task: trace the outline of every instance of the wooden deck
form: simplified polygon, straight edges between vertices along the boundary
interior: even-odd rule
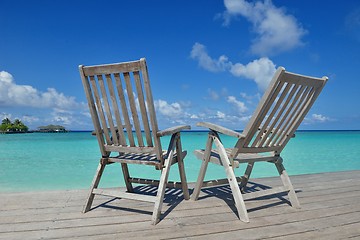
[[[151,216],[154,204],[121,199],[114,199],[97,196],[95,200],[95,204],[105,203],[85,214],[80,212],[86,199],[87,190],[66,191],[18,193],[0,193],[0,239],[154,239],[283,239],[360,239],[360,171],[345,172],[292,176],[291,179],[297,192],[302,208],[298,210],[289,206],[287,199],[279,195],[270,197],[246,201],[249,213],[250,223],[244,223],[238,220],[228,186],[212,188],[202,192],[198,201],[183,201],[180,190],[167,190],[168,197],[164,201],[162,220],[155,226],[151,225]],[[266,187],[277,182],[278,178],[256,179],[257,187]],[[143,189],[151,194],[153,188]]]

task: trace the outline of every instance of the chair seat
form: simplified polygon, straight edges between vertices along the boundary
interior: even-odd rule
[[[272,153],[263,154],[265,153],[258,154],[260,153],[239,153],[234,159],[234,164],[236,168],[239,167],[240,162],[241,163],[254,162],[263,161],[274,161],[279,158]],[[210,159],[209,161],[216,164],[221,165],[222,165],[222,162],[221,162],[219,153],[217,149],[212,149],[211,152]],[[200,160],[204,160],[205,149],[201,149],[199,150],[195,150],[194,153],[196,157]],[[225,148],[228,157],[230,158],[230,155],[233,149],[234,148]]]
[[[157,157],[155,153],[122,153],[117,156],[113,156],[106,158],[104,158],[110,162],[116,162],[134,164],[152,165],[156,166],[160,166],[161,162]],[[174,153],[173,158],[173,160],[171,164],[173,164],[177,162],[177,155],[178,154]],[[182,158],[186,157],[187,152],[188,151],[182,151]],[[163,151],[163,156],[165,160],[167,157],[167,151]]]

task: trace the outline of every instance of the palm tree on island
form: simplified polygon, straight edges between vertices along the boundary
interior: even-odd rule
[[[12,121],[8,118],[6,118],[2,120],[2,124],[0,126],[0,133],[27,133],[28,131],[28,127],[18,119],[15,119],[14,122],[10,122]]]

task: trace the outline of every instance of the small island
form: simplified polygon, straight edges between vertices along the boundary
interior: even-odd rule
[[[65,129],[66,128],[60,125],[48,125],[46,126],[41,126],[37,128],[39,129],[35,132],[50,133],[64,133],[69,131]]]
[[[27,133],[28,131],[28,127],[18,119],[15,119],[13,123],[9,118],[6,118],[2,120],[2,124],[0,126],[0,133],[5,134],[23,133]]]
[[[32,133],[36,132],[43,133],[63,133],[70,132],[64,128],[66,127],[64,127],[60,125],[53,125],[41,126],[36,129],[38,130],[33,130],[29,131],[29,129],[21,120],[17,119],[15,119],[13,123],[9,118],[4,118],[6,119],[3,119],[1,124],[0,127],[0,134],[6,134],[27,133]]]

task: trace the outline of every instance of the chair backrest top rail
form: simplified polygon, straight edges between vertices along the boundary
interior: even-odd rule
[[[118,72],[132,72],[139,71],[141,70],[141,66],[140,62],[146,60],[143,58],[139,61],[135,61],[119,63],[107,64],[100,65],[86,66],[80,65],[82,68],[85,76],[90,76],[106,74],[112,74]]]

